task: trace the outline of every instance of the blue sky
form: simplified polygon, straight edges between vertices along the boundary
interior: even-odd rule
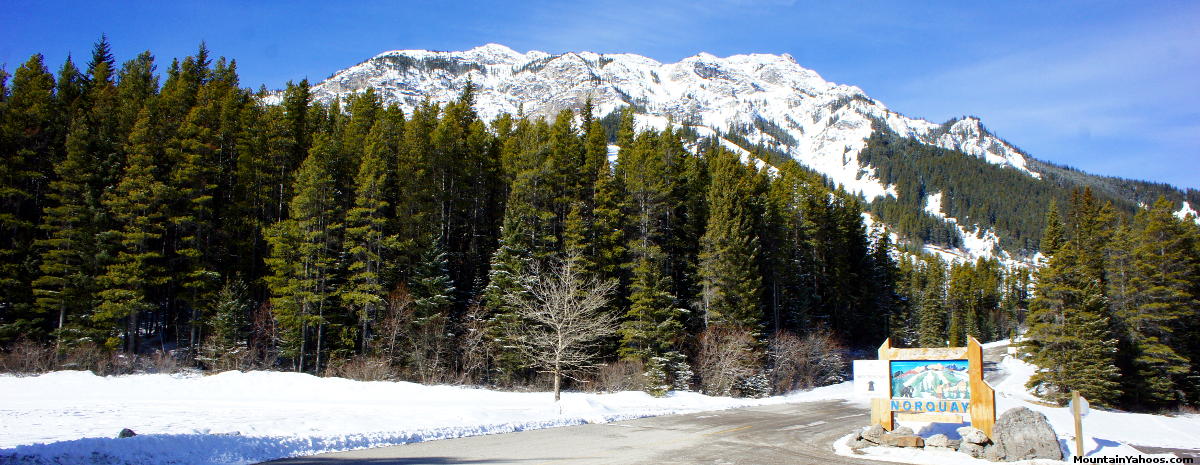
[[[47,2],[8,0],[0,21],[0,61],[10,72],[37,51],[45,54],[49,67],[57,70],[68,52],[85,62],[92,43],[106,32],[120,61],[148,48],[159,58],[161,70],[174,57],[190,55],[202,39],[216,54],[237,58],[243,86],[278,88],[286,81],[307,78],[315,81],[385,50],[412,48],[462,50],[493,41],[519,50],[630,52],[669,62],[704,51],[720,56],[741,53],[786,53],[831,81],[855,85],[900,113],[940,122],[955,116],[976,115],[995,133],[1039,158],[1097,173],[1200,188],[1200,2],[949,2],[806,2],[782,0],[640,1],[422,2],[367,1]]]

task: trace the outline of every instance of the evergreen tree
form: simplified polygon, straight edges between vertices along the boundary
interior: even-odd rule
[[[623,358],[641,361],[646,365],[650,392],[663,393],[672,385],[670,362],[677,362],[679,358],[678,348],[684,335],[684,327],[681,320],[685,310],[674,305],[675,298],[669,291],[669,280],[664,270],[665,257],[656,245],[641,246],[635,242],[631,247],[631,254],[636,257],[631,272],[629,306],[625,319],[618,331],[621,338],[621,346],[618,353]]]
[[[255,298],[261,298],[260,279],[265,273],[262,261],[267,249],[261,233],[264,228],[281,219],[281,209],[275,201],[276,193],[284,183],[279,177],[285,168],[274,163],[277,152],[272,153],[270,141],[279,131],[279,116],[278,106],[272,112],[258,105],[244,105],[238,120],[241,126],[235,136],[233,162],[233,167],[229,176],[232,183],[224,230],[231,243],[230,249],[235,251],[233,268],[238,271],[249,284],[248,292]]]
[[[63,65],[59,69],[56,80],[56,93],[57,107],[60,111],[58,123],[64,130],[78,113],[81,105],[81,98],[85,91],[86,78],[74,63],[69,54]],[[60,137],[66,137],[64,132]]]
[[[384,297],[388,289],[384,268],[399,244],[389,220],[391,212],[386,190],[391,182],[389,135],[394,137],[396,129],[391,121],[379,120],[372,129],[356,176],[354,205],[347,214],[344,247],[349,261],[346,268],[349,275],[340,299],[356,311],[360,327],[360,351],[365,352],[371,338],[370,327],[376,313],[384,304]]]
[[[779,171],[778,177],[772,181],[765,200],[764,225],[761,235],[763,250],[771,250],[763,257],[768,269],[765,278],[769,279],[771,310],[770,315],[776,331],[784,329],[799,333],[813,322],[817,297],[813,290],[815,278],[814,257],[809,248],[813,243],[810,239],[814,224],[811,217],[805,209],[810,197],[824,195],[819,179],[815,180],[804,175],[797,165],[784,165]]]
[[[753,228],[753,213],[749,204],[754,198],[752,173],[735,155],[720,148],[709,151],[709,162],[712,178],[709,194],[709,222],[701,242],[699,273],[703,282],[700,298],[707,325],[730,325],[750,329],[758,336],[762,336],[761,287],[761,276],[757,267],[759,251],[758,239]]]
[[[1179,345],[1179,354],[1190,360],[1190,368],[1184,382],[1179,386],[1186,397],[1187,402],[1193,406],[1200,402],[1200,317],[1200,311],[1193,308],[1192,313],[1188,316],[1182,319],[1182,323],[1176,333],[1176,340]],[[1187,215],[1182,220],[1180,225],[1188,241],[1191,245],[1191,251],[1186,258],[1194,270],[1200,270],[1200,224],[1195,215]],[[1196,300],[1200,300],[1200,279],[1193,279],[1191,289],[1192,295]]]
[[[438,108],[427,101],[422,105],[416,107],[405,125],[395,164],[398,175],[395,184],[396,196],[394,205],[397,217],[406,219],[397,224],[397,232],[400,243],[396,259],[396,267],[402,271],[412,267],[419,260],[424,246],[436,236],[438,228],[434,214],[435,202],[430,154],[432,133],[438,124]]]
[[[1004,282],[1005,291],[1003,296],[1002,307],[1005,320],[997,328],[997,337],[1008,337],[1016,340],[1018,326],[1024,322],[1024,316],[1029,307],[1029,302],[1031,291],[1030,270],[1020,266],[1013,266],[1005,273]]]
[[[158,93],[159,89],[158,77],[154,73],[155,69],[154,56],[148,51],[140,53],[136,58],[124,63],[118,75],[117,87],[118,115],[118,133],[125,134],[131,132],[139,117],[141,110],[150,98]]]
[[[1055,201],[1051,200],[1048,210],[1045,217],[1045,228],[1042,233],[1042,238],[1040,247],[1040,251],[1047,256],[1055,254],[1065,241],[1065,233],[1062,218],[1059,212]]]
[[[40,252],[39,263],[40,276],[33,281],[35,304],[42,311],[56,319],[57,342],[75,342],[90,336],[85,333],[93,306],[95,277],[102,267],[95,239],[99,226],[97,217],[101,210],[97,193],[90,187],[99,170],[86,144],[88,129],[83,118],[76,118],[67,137],[65,160],[55,166],[55,179],[49,183],[48,203],[40,226],[46,237],[34,242]]]
[[[594,189],[594,222],[592,228],[594,235],[594,250],[593,259],[596,271],[602,280],[620,280],[623,274],[627,251],[625,237],[626,220],[624,214],[627,203],[623,187],[614,176],[610,165],[606,160],[599,168]],[[613,301],[619,304],[622,300],[622,292],[618,291],[617,295],[613,296]]]
[[[580,169],[579,187],[582,193],[581,198],[585,200],[594,198],[597,194],[595,188],[599,178],[605,171],[611,171],[608,161],[608,136],[601,122],[593,117],[594,108],[590,97],[581,112],[583,122],[582,127],[585,132],[583,136],[584,152],[582,165]]]
[[[292,359],[295,371],[306,370],[310,336],[315,338],[313,372],[320,372],[325,341],[325,327],[335,283],[340,234],[342,225],[340,215],[336,208],[336,191],[329,165],[338,152],[337,142],[322,134],[315,139],[309,155],[301,165],[296,177],[296,193],[289,205],[289,218],[269,227],[264,234],[273,248],[267,263],[274,273],[266,279],[272,295],[272,308],[280,328],[281,354]]]
[[[937,256],[926,256],[920,268],[921,277],[919,287],[920,300],[918,304],[918,346],[923,347],[943,347],[949,344],[946,335],[947,326],[945,304],[946,266]]]
[[[217,133],[215,126],[219,110],[213,88],[204,86],[200,103],[189,112],[176,133],[178,137],[171,141],[167,156],[172,160],[171,180],[173,207],[170,220],[174,234],[174,268],[178,273],[174,280],[181,289],[179,293],[182,306],[188,313],[189,347],[196,347],[201,339],[199,332],[202,325],[201,310],[209,305],[223,280],[216,266],[216,257],[221,256],[220,243],[215,237],[218,210],[217,201],[220,173]]]
[[[552,209],[553,195],[544,181],[545,154],[541,147],[547,140],[548,127],[544,122],[534,123],[522,123],[508,139],[502,157],[506,172],[512,176],[500,233],[499,245],[492,257],[488,272],[488,283],[484,291],[484,299],[489,308],[488,327],[489,337],[496,347],[496,370],[502,381],[511,382],[528,366],[520,358],[516,342],[508,340],[512,325],[521,324],[509,302],[510,296],[519,294],[523,288],[518,278],[529,273],[528,265],[536,261],[543,261],[556,255],[560,249],[560,242],[553,229],[555,215]]]
[[[446,254],[436,241],[427,246],[410,279],[408,285],[411,294],[413,310],[410,333],[414,343],[413,351],[409,355],[422,380],[436,379],[439,371],[447,368],[443,361],[451,335],[447,331],[455,289],[450,276],[449,265]]]
[[[99,301],[93,319],[101,329],[109,328],[106,345],[115,349],[123,342],[125,351],[136,353],[138,347],[139,315],[156,310],[157,305],[152,299],[155,288],[167,282],[166,271],[162,265],[161,242],[164,233],[167,205],[166,186],[154,176],[153,170],[161,158],[160,149],[154,141],[153,128],[154,114],[144,108],[130,137],[129,158],[125,165],[124,174],[114,190],[106,194],[101,201],[117,227],[103,235],[113,239],[117,253],[98,280],[103,289],[98,293]]]
[[[591,276],[596,266],[592,259],[593,249],[592,245],[593,237],[591,219],[586,217],[584,211],[587,207],[580,201],[575,201],[572,205],[567,215],[563,228],[564,255],[574,262],[570,265],[582,275]]]
[[[92,177],[90,187],[95,198],[99,198],[105,187],[115,185],[121,175],[124,158],[121,148],[125,140],[125,134],[121,134],[117,112],[112,110],[118,106],[117,93],[115,82],[116,73],[115,62],[107,36],[103,36],[93,47],[92,57],[87,67],[87,78],[83,98],[87,108],[81,109],[84,131],[79,131],[73,126],[70,135],[78,138],[76,143],[80,144],[89,157],[96,161],[94,166],[96,175]],[[73,143],[68,140],[68,147]]]
[[[298,83],[288,82],[285,89],[282,103],[284,124],[280,135],[290,142],[291,153],[285,166],[298,167],[303,159],[305,159],[312,144],[312,118],[310,106],[312,97],[308,80],[304,79]]]
[[[553,229],[561,235],[566,221],[566,217],[575,202],[584,201],[580,184],[591,177],[593,173],[583,173],[584,165],[584,151],[573,125],[574,114],[567,109],[559,113],[550,129],[550,135],[542,182],[549,184],[545,187],[552,195],[552,210],[555,215]]]
[[[246,283],[240,279],[226,281],[215,297],[213,307],[209,310],[212,316],[209,320],[210,331],[199,360],[212,369],[241,368],[236,364],[227,363],[226,360],[237,360],[249,347],[249,328],[250,298]]]
[[[1133,353],[1133,384],[1129,391],[1135,404],[1141,405],[1160,406],[1179,400],[1175,386],[1183,384],[1183,376],[1189,372],[1189,360],[1179,353],[1183,342],[1176,339],[1175,333],[1185,317],[1194,316],[1199,303],[1192,291],[1200,275],[1188,257],[1191,247],[1182,224],[1172,216],[1172,203],[1160,197],[1150,209],[1140,212],[1137,217],[1139,231],[1137,244],[1133,251],[1134,270],[1131,284],[1134,290],[1133,303],[1118,313],[1129,335]]]
[[[100,342],[110,342],[108,334],[98,335],[90,331],[96,293],[96,277],[102,273],[112,252],[96,243],[97,234],[109,227],[105,225],[101,197],[107,186],[116,185],[123,171],[124,155],[120,149],[125,138],[119,134],[116,116],[116,91],[113,77],[115,64],[107,38],[103,36],[95,45],[85,76],[80,77],[80,95],[74,98],[74,108],[65,139],[65,160],[55,165],[56,180],[50,182],[48,200],[41,226],[47,233],[46,238],[35,242],[40,251],[40,275],[33,283],[37,307],[48,314],[57,315],[58,341],[73,342],[100,336]],[[70,62],[64,66],[64,79],[73,80]]]
[[[38,53],[15,71],[11,95],[0,85],[4,100],[0,102],[0,307],[5,309],[0,319],[0,341],[9,341],[20,335],[37,337],[43,335],[48,326],[45,317],[32,309],[32,295],[28,284],[34,276],[32,246],[37,234],[37,225],[44,202],[42,198],[55,157],[58,128],[54,95],[54,81]]]
[[[899,273],[899,268],[892,254],[893,245],[887,231],[879,230],[872,243],[871,258],[872,271],[870,276],[872,300],[871,304],[879,315],[885,318],[884,322],[890,326],[895,316],[903,314],[905,309],[897,288],[900,280]],[[875,336],[879,340],[889,336],[893,329],[888,327],[880,329]]]
[[[669,175],[669,159],[660,152],[658,134],[644,133],[635,139],[632,134],[632,112],[626,111],[618,133],[618,143],[623,144],[619,153],[616,175],[627,196],[629,229],[627,249],[630,263],[629,306],[620,329],[621,343],[619,354],[622,358],[635,359],[647,364],[652,391],[665,390],[671,382],[668,364],[677,359],[677,348],[684,333],[682,318],[684,311],[672,289],[671,260],[664,248],[671,226],[671,206],[672,180]]]
[[[1115,365],[1116,340],[1111,337],[1108,319],[1104,317],[1104,296],[1098,279],[1090,279],[1084,271],[1085,263],[1081,256],[1085,254],[1073,240],[1068,240],[1038,273],[1038,286],[1028,319],[1029,327],[1022,347],[1039,370],[1030,380],[1028,387],[1039,390],[1044,398],[1063,403],[1075,389],[1096,405],[1112,406],[1119,395],[1118,369]]]

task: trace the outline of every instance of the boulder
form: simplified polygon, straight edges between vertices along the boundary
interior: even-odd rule
[[[883,436],[883,444],[888,446],[899,447],[906,447],[919,448],[924,446],[924,442],[922,438],[913,434],[898,434],[894,431]]]
[[[881,444],[882,438],[887,432],[882,426],[875,424],[869,427],[861,433],[861,439],[877,444]]]
[[[1034,459],[1062,460],[1062,455],[1057,436],[1044,414],[1021,407],[1004,412],[999,418],[993,428],[994,451],[990,453],[990,459],[1000,461],[1016,461]]]
[[[126,438],[133,437],[137,435],[134,431],[128,428],[123,428],[119,433],[117,437],[120,438]]]
[[[982,431],[976,428],[968,426],[958,428],[956,431],[964,442],[980,445],[988,444],[989,438]]]
[[[910,427],[904,426],[900,426],[893,429],[891,433],[899,435],[915,435],[915,433]]]
[[[962,441],[958,439],[949,439],[948,442],[947,447],[954,450],[958,450]]]
[[[998,449],[994,445],[986,448],[983,458],[989,461],[997,462],[1004,461],[1000,458]]]
[[[949,439],[946,435],[942,434],[936,434],[927,438],[926,438],[924,442],[926,447],[943,447],[941,448],[949,447]]]
[[[878,444],[867,441],[861,438],[853,439],[847,443],[851,450],[856,452],[868,447],[878,446]]]
[[[983,458],[986,451],[984,446],[966,441],[962,441],[957,449],[958,451],[969,455],[975,458]]]

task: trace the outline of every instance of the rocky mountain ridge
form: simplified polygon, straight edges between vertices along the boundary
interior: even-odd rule
[[[489,44],[464,51],[395,50],[383,53],[338,72],[312,87],[315,100],[327,102],[373,87],[386,103],[396,103],[408,113],[427,98],[440,103],[457,98],[468,82],[477,86],[476,109],[486,121],[505,113],[547,117],[565,109],[574,109],[590,98],[602,116],[626,106],[634,107],[640,127],[687,126],[703,136],[736,134],[745,143],[764,146],[787,155],[870,202],[884,196],[897,196],[896,187],[881,181],[874,168],[857,157],[873,133],[884,130],[927,144],[960,152],[1040,180],[1043,175],[1036,167],[1045,166],[987,130],[977,117],[957,118],[941,124],[896,113],[855,86],[827,82],[816,72],[799,65],[790,55],[750,54],[720,58],[704,52],[671,64],[632,54],[518,52],[499,44]],[[985,228],[960,228],[964,236],[963,247],[947,252],[951,257],[1008,256]]]

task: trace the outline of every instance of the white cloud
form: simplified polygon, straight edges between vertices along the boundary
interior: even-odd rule
[[[908,100],[889,104],[903,112],[906,106],[934,109],[933,119],[956,116],[962,112],[978,114],[990,128],[1041,158],[1067,162],[1085,169],[1108,167],[1118,172],[1104,173],[1139,178],[1150,178],[1195,187],[1200,180],[1173,172],[1162,171],[1164,178],[1150,171],[1162,167],[1146,166],[1147,162],[1200,164],[1200,137],[1194,132],[1200,124],[1200,80],[1200,36],[1196,26],[1200,13],[1200,4],[1183,4],[1169,14],[1138,19],[1110,28],[1097,28],[1069,40],[1046,43],[1042,46],[979,58],[968,64],[911,79],[904,87]],[[1124,141],[1120,146],[1103,145],[1115,140]]]

